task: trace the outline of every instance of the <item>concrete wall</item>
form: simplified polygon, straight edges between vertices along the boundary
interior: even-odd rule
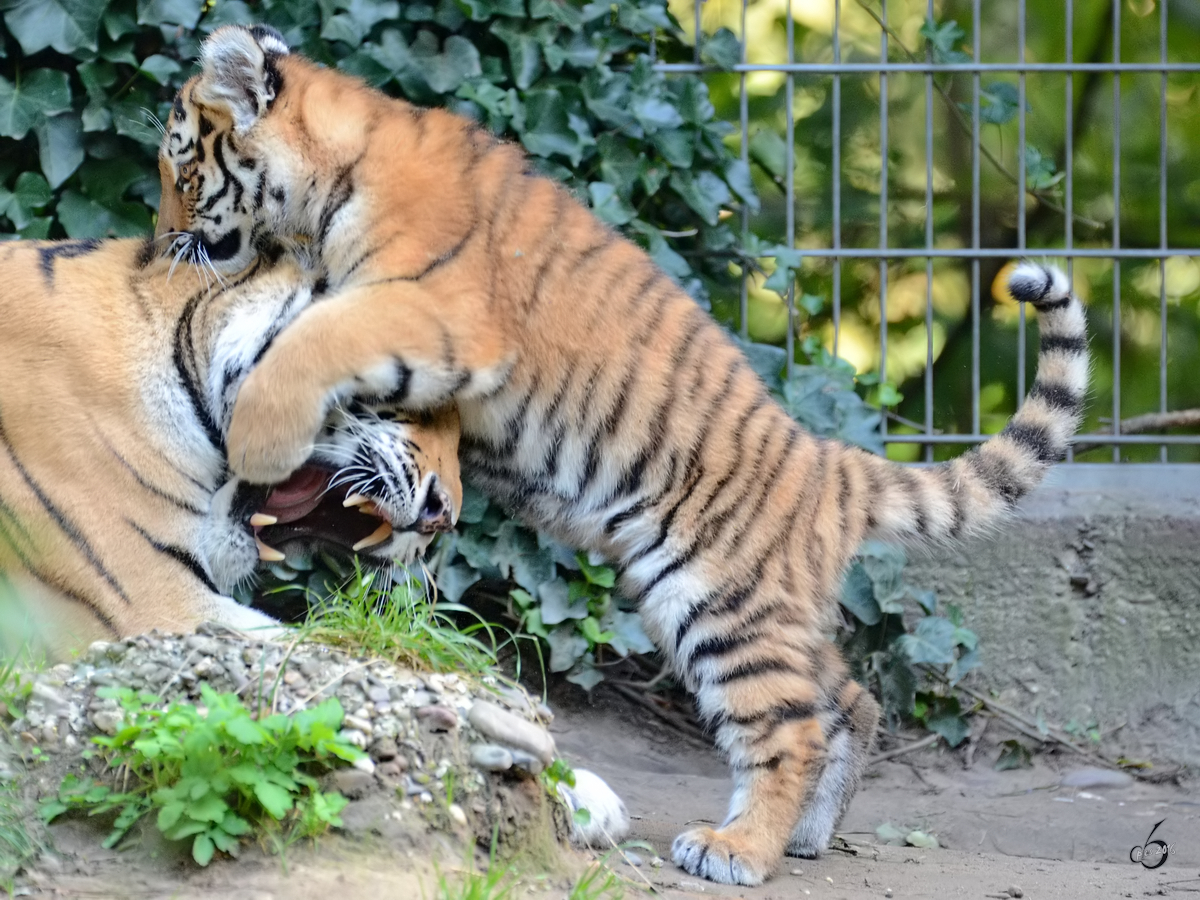
[[[940,603],[955,602],[963,608],[967,625],[978,633],[985,664],[971,684],[1001,691],[1003,700],[1031,714],[1039,710],[1050,723],[1096,720],[1103,732],[1125,725],[1106,739],[1107,748],[1200,767],[1200,465],[1078,465],[1057,467],[1045,485],[1023,503],[1017,522],[954,550],[911,559],[907,578],[916,585],[936,589]]]

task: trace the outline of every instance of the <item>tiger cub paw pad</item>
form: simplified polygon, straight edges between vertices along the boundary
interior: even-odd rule
[[[761,884],[774,867],[754,858],[754,854],[744,841],[735,840],[710,828],[697,828],[679,835],[673,843],[672,856],[674,863],[689,873],[715,882],[753,886]]]

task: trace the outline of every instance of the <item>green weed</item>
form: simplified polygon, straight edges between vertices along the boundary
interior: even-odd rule
[[[380,586],[380,573],[366,571],[357,566],[347,582],[314,607],[302,629],[303,638],[340,647],[353,654],[383,658],[408,667],[480,675],[486,674],[497,661],[496,626],[486,623],[476,613],[458,604],[440,602],[429,596],[424,585],[415,578],[407,577],[393,584]],[[466,625],[455,622],[454,615],[472,619]]]
[[[123,773],[121,791],[89,778],[66,775],[56,797],[42,799],[41,815],[48,822],[67,810],[86,810],[91,816],[115,810],[119,813],[103,846],[114,847],[135,823],[154,810],[157,828],[170,840],[192,839],[192,855],[198,864],[207,865],[217,849],[236,856],[241,838],[256,832],[274,838],[277,848],[298,837],[315,836],[331,825],[341,825],[338,814],[347,802],[340,794],[320,792],[312,770],[331,767],[334,760],[357,761],[364,753],[337,737],[344,713],[336,697],[292,715],[274,714],[256,721],[235,694],[219,694],[202,684],[203,709],[175,701],[163,709],[154,708],[160,698],[128,689],[101,689],[97,694],[118,699],[125,712],[125,723],[115,735],[93,737],[111,773]]]

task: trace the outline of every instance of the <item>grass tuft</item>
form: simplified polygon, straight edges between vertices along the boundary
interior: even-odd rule
[[[396,581],[377,572],[365,571],[358,565],[350,580],[314,606],[300,633],[304,639],[336,646],[356,655],[377,657],[411,668],[483,676],[497,664],[497,630],[511,638],[504,629],[486,622],[473,611],[462,605],[437,601],[421,581],[409,575]]]

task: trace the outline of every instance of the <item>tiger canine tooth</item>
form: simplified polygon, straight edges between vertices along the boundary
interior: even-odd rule
[[[265,527],[277,524],[278,520],[277,516],[259,512],[251,516],[249,522],[252,527]]]
[[[379,509],[374,502],[370,501],[358,507],[358,511],[364,514],[383,518],[380,514]]]
[[[354,544],[352,550],[356,552],[363,549],[376,545],[384,541],[391,536],[393,529],[390,523],[384,521],[373,533]]]
[[[285,554],[274,548],[267,545],[260,539],[255,536],[255,542],[258,549],[259,559],[264,561],[273,562],[279,562],[286,559]]]
[[[360,506],[368,502],[370,502],[368,497],[358,493],[347,496],[343,502],[343,507]]]

